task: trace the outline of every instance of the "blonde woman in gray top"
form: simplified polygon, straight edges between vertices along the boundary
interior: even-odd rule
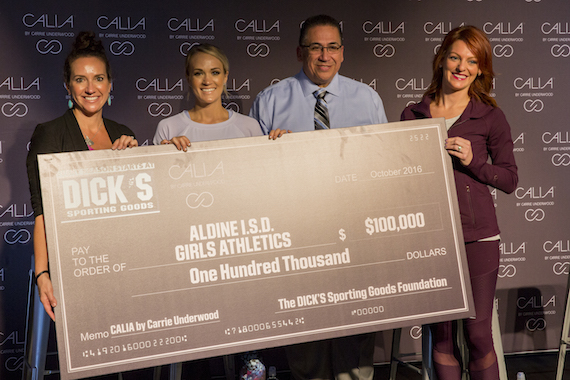
[[[173,144],[180,150],[186,151],[193,141],[204,141],[255,136],[263,135],[260,125],[255,119],[224,108],[222,104],[222,94],[226,92],[226,84],[229,72],[229,62],[225,54],[217,47],[207,44],[193,46],[187,55],[186,64],[186,77],[195,100],[195,106],[191,109],[160,121],[153,139],[153,144]]]

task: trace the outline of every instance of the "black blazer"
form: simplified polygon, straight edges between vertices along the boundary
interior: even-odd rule
[[[39,154],[67,152],[89,150],[77,121],[71,109],[62,116],[49,122],[38,124],[33,133],[30,143],[30,147],[26,162],[28,175],[32,206],[35,217],[43,214],[37,156]],[[123,135],[134,136],[134,132],[126,126],[104,118],[104,124],[111,141],[113,142]]]

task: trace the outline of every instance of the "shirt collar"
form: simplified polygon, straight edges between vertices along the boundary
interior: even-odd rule
[[[306,75],[302,69],[295,77],[299,82],[302,90],[305,97],[314,97],[313,93],[320,88],[320,87],[311,81]],[[336,73],[331,82],[326,88],[327,93],[337,96],[340,92],[340,84],[339,75],[340,74]]]

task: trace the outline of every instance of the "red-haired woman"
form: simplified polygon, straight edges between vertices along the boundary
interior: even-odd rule
[[[515,190],[518,179],[509,124],[490,93],[493,84],[492,51],[489,41],[482,31],[471,25],[450,30],[433,61],[433,79],[421,102],[407,107],[402,113],[401,120],[407,120],[436,117],[444,117],[449,131],[445,147],[452,159],[475,306],[476,317],[465,321],[466,336],[470,354],[469,369],[472,380],[489,379],[499,379],[497,360],[493,345],[491,326],[493,304],[499,264],[499,231],[493,202],[488,186],[510,193]],[[440,380],[458,380],[462,377],[458,358],[454,354],[452,322],[437,323],[434,340],[434,366]]]

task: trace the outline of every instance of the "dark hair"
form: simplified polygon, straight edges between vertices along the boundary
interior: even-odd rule
[[[95,34],[90,31],[82,31],[77,36],[73,43],[72,48],[65,61],[64,66],[64,80],[67,85],[70,81],[71,77],[71,65],[76,59],[84,57],[95,57],[100,59],[105,65],[108,79],[111,81],[112,75],[110,65],[105,53],[105,50],[100,40],[95,39]]]
[[[338,21],[332,17],[327,15],[317,15],[308,18],[304,21],[301,27],[300,31],[299,42],[299,46],[303,46],[307,34],[309,29],[316,26],[331,26],[337,28],[341,41],[341,45],[343,42],[343,34],[340,25]]]
[[[496,107],[497,103],[489,94],[492,89],[494,74],[492,66],[492,51],[490,43],[484,32],[474,26],[469,25],[456,28],[450,31],[445,38],[439,50],[435,56],[432,65],[433,75],[431,83],[424,95],[427,96],[433,96],[435,103],[439,103],[441,96],[443,73],[442,63],[447,57],[453,43],[459,40],[463,41],[475,56],[481,73],[476,78],[471,85],[468,92],[469,96],[491,106]]]

